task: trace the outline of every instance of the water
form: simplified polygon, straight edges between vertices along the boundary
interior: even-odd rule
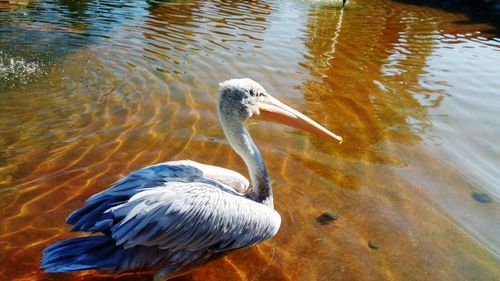
[[[269,92],[345,138],[341,146],[281,125],[253,122],[247,125],[263,154],[273,181],[276,208],[284,219],[277,237],[253,248],[236,253],[194,271],[178,280],[497,280],[500,275],[500,205],[500,116],[497,109],[500,102],[500,39],[497,16],[465,9],[457,11],[446,5],[438,7],[413,5],[404,1],[351,1],[345,9],[330,1],[37,1],[0,5],[0,210],[0,274],[7,280],[107,280],[109,275],[93,272],[44,275],[37,265],[43,248],[60,239],[75,237],[64,224],[66,216],[87,198],[133,170],[161,161],[187,159],[227,167],[246,174],[242,161],[231,150],[219,126],[215,110],[218,82],[235,77],[250,77],[261,83]],[[340,218],[331,225],[320,225],[315,217],[328,210],[335,210]],[[122,275],[122,280],[150,280],[151,273]],[[491,202],[482,203],[473,198],[473,193],[486,193]],[[377,251],[368,247],[371,239],[381,246]]]

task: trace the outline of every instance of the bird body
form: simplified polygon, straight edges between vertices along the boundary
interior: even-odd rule
[[[87,200],[86,205],[69,216],[66,222],[73,226],[72,231],[101,232],[105,235],[79,238],[75,241],[79,243],[88,242],[93,248],[82,257],[79,249],[69,254],[66,240],[46,249],[42,261],[45,271],[52,272],[74,271],[103,268],[113,272],[135,271],[151,268],[162,268],[166,275],[185,269],[194,261],[202,258],[207,260],[219,253],[256,244],[274,236],[279,228],[281,219],[278,213],[272,208],[249,199],[242,193],[248,185],[248,181],[239,173],[219,167],[201,164],[193,161],[185,160],[161,163],[135,171],[120,180],[108,189],[94,195]]]
[[[203,164],[188,160],[160,163],[133,172],[118,181],[111,187],[90,197],[83,207],[72,213],[66,221],[76,231],[101,234],[71,239],[59,242],[46,248],[41,261],[41,266],[45,272],[59,272],[104,269],[115,273],[156,268],[159,279],[196,267],[233,250],[252,246],[274,236],[278,231],[281,221],[280,215],[274,210],[271,184],[261,154],[244,127],[245,121],[257,114],[321,135],[340,140],[340,138],[313,121],[274,99],[256,82],[249,79],[234,79],[222,83],[218,111],[221,124],[232,148],[242,157],[249,171],[252,183],[250,188],[248,180],[239,173],[223,168]]]

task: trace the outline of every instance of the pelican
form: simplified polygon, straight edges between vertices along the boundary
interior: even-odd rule
[[[258,83],[249,78],[228,80],[220,84],[220,94],[218,100],[218,115],[221,125],[230,145],[245,162],[253,185],[249,189],[249,181],[239,173],[227,169],[186,160],[160,163],[133,172],[119,180],[109,188],[90,197],[83,207],[70,214],[66,221],[72,227],[72,231],[90,232],[92,235],[61,241],[46,248],[41,259],[41,268],[46,272],[64,272],[100,269],[117,273],[155,269],[154,280],[162,280],[194,268],[234,250],[251,246],[273,237],[280,227],[281,217],[274,209],[271,183],[261,154],[244,126],[245,122],[253,116],[290,125],[312,133],[342,142],[341,138],[307,117],[274,98]]]

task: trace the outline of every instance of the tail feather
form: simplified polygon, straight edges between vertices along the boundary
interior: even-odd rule
[[[117,259],[123,249],[116,246],[112,237],[100,235],[102,236],[89,236],[66,240],[57,243],[48,247],[44,250],[41,262],[41,268],[46,272],[58,272],[77,271],[95,269],[111,269],[115,267],[117,263]]]
[[[95,235],[61,241],[46,248],[43,252],[40,265],[45,272],[65,272],[98,269],[116,273],[149,269],[161,269],[162,273],[167,275],[193,268],[209,261],[221,255],[222,254],[215,254],[210,251],[197,251],[193,252],[184,250],[170,251],[154,247],[138,246],[126,249],[121,246],[117,246],[115,241],[111,236],[105,235]]]

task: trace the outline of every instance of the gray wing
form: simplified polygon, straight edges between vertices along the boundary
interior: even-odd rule
[[[72,213],[66,220],[68,224],[73,226],[72,231],[105,232],[110,228],[110,220],[103,220],[106,211],[110,208],[126,202],[133,196],[144,189],[163,186],[167,182],[189,182],[194,178],[204,178],[213,179],[218,181],[229,190],[245,191],[248,187],[248,180],[239,173],[223,168],[198,163],[194,161],[186,160],[174,161],[157,164],[135,171],[121,179],[108,189],[94,195],[87,200],[85,206]],[[96,224],[99,220],[100,224]]]
[[[280,218],[278,213],[266,206],[247,199],[230,187],[205,175],[215,175],[209,173],[212,166],[205,165],[190,161],[180,161],[163,163],[145,168],[132,173],[118,182],[110,188],[89,198],[85,206],[69,216],[67,222],[73,225],[73,230],[84,231],[102,232],[110,234],[118,244],[128,248],[136,246],[155,246],[163,249],[178,250],[194,250],[207,248],[215,252],[250,246],[274,236],[280,226]],[[245,185],[245,178],[235,172],[229,171],[237,175],[231,179]],[[220,170],[214,173],[220,174]]]
[[[162,186],[166,182],[170,180],[183,181],[188,181],[190,177],[202,177],[204,172],[190,165],[190,161],[179,161],[177,162],[170,162],[162,163],[137,170],[122,178],[109,188],[92,196],[86,201],[85,206],[75,211],[67,218],[66,223],[73,226],[72,231],[103,232],[108,231],[112,224],[112,220],[104,220],[104,217],[110,217],[105,212],[112,207],[125,203],[133,196],[142,190],[153,187]]]
[[[170,182],[166,184],[168,188],[159,187],[145,190],[132,197],[128,202],[110,209],[116,222],[111,228],[111,235],[118,245],[122,245],[126,248],[137,246],[154,246],[172,251],[185,250],[192,251],[207,249],[216,252],[251,246],[274,236],[278,230],[281,220],[279,214],[271,208],[245,198],[240,195],[228,192],[216,186],[214,182],[200,179],[190,183]]]

